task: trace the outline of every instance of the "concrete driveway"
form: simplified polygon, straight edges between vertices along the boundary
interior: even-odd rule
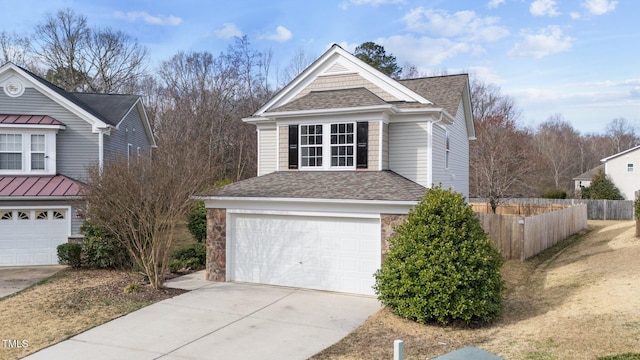
[[[204,281],[202,272],[196,275],[175,280],[171,286],[195,290],[152,305],[85,332],[63,342],[31,355],[27,359],[164,359],[305,359],[338,341],[364,322],[370,316],[381,307],[375,298],[334,293],[259,285],[232,283],[215,283]]]
[[[12,267],[0,267],[0,298],[7,296],[20,291],[42,280],[51,276],[65,268],[67,266],[55,265],[50,266],[34,266]]]

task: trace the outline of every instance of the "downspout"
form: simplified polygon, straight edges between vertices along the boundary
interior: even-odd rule
[[[99,145],[99,170],[100,174],[102,174],[104,161],[104,140],[103,135],[104,137],[104,133],[101,129],[98,133]]]
[[[428,171],[427,176],[427,184],[429,188],[433,186],[433,125],[441,122],[443,118],[443,114],[444,113],[440,112],[440,118],[436,121],[430,121],[428,127],[429,133],[428,137],[427,160],[428,168],[427,166]]]

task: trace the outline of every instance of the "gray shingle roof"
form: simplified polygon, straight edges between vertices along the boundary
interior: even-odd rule
[[[138,98],[137,95],[101,94],[77,93],[69,92],[59,87],[30,71],[22,67],[19,68],[50,89],[96,117],[107,124],[116,126],[122,118],[129,110]],[[121,114],[120,118],[116,117]]]
[[[349,89],[332,90],[320,91],[313,91],[303,96],[275,109],[271,110],[275,112],[282,111],[295,111],[321,109],[341,108],[345,108],[367,106],[383,105],[387,104],[384,100],[365,88],[353,88]]]
[[[462,74],[460,75],[453,75],[433,77],[428,77],[416,79],[399,80],[399,83],[414,91],[435,104],[444,108],[449,114],[453,116],[457,113],[459,102],[462,96],[464,88],[468,81],[468,74]]]
[[[317,91],[313,91],[280,107],[271,110],[271,112],[290,111],[299,111],[319,109],[329,109],[358,107],[393,104],[400,108],[424,108],[443,107],[450,115],[455,116],[465,86],[468,80],[468,74],[456,75],[433,77],[428,77],[416,79],[401,80],[398,82],[435,104],[427,105],[414,102],[387,102],[381,98],[365,88],[357,88]]]
[[[425,194],[426,188],[391,171],[285,171],[272,173],[238,182],[200,194],[206,197],[227,197],[288,198],[308,198],[365,200],[408,201],[420,201]]]
[[[600,172],[604,172],[604,164],[603,164],[591,169],[584,173],[573,178],[573,180],[584,180],[588,181],[592,180],[592,178]]]

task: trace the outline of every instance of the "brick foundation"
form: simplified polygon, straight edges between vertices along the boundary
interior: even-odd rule
[[[206,280],[226,282],[226,209],[207,209],[207,229],[206,252]]]

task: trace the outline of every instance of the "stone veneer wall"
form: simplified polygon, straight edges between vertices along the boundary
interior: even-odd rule
[[[389,240],[392,236],[396,234],[395,229],[398,225],[402,224],[406,220],[408,215],[404,214],[381,214],[381,247],[382,261],[383,261],[389,249],[390,244]]]
[[[226,209],[207,209],[207,228],[206,251],[206,280],[226,282]]]

